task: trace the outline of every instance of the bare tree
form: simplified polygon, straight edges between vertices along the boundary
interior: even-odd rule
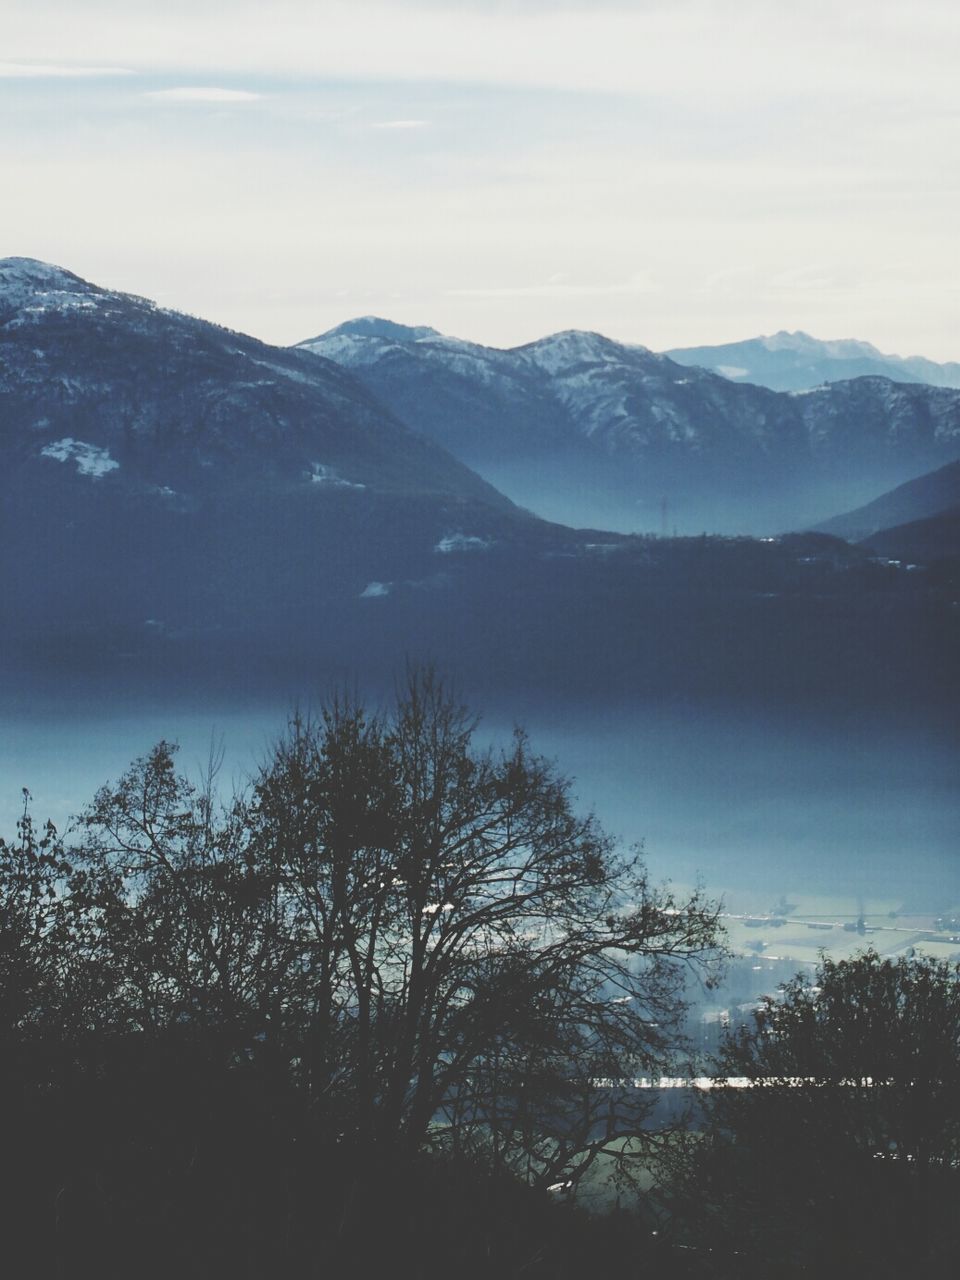
[[[517,733],[508,751],[479,751],[472,745],[476,723],[431,671],[412,672],[389,715],[373,715],[355,700],[335,701],[315,725],[296,720],[254,789],[252,842],[259,862],[275,867],[287,897],[287,929],[302,948],[304,1054],[314,1093],[338,1114],[346,1134],[390,1148],[413,1150],[427,1144],[480,1154],[521,1170],[534,1181],[575,1180],[599,1150],[621,1152],[623,1136],[636,1134],[646,1105],[632,1081],[660,1060],[679,1029],[684,970],[717,959],[717,912],[699,895],[681,900],[651,885],[637,851],[620,852],[592,818],[576,815],[567,781]]]

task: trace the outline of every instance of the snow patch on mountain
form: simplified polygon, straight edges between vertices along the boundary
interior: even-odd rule
[[[11,331],[36,325],[50,314],[75,315],[82,313],[93,315],[109,315],[117,309],[132,308],[140,312],[158,312],[179,318],[175,312],[163,312],[149,299],[102,288],[89,282],[61,267],[30,258],[11,257],[0,260],[0,327]],[[36,358],[45,358],[45,352],[36,350]]]
[[[370,363],[380,359],[388,352],[403,350],[401,345],[370,336],[334,332],[299,344],[298,346],[348,367]]]
[[[14,311],[18,313],[14,323],[26,323],[51,310],[74,310],[95,308],[102,291],[65,269],[30,258],[11,257],[0,259],[0,312]]]
[[[332,468],[324,464],[314,463],[309,476],[311,483],[329,488],[362,490],[366,488],[365,484],[349,481],[342,477]]]
[[[68,437],[50,444],[41,450],[41,456],[61,462],[76,461],[78,474],[99,478],[108,473],[119,468],[119,463],[112,459],[107,449]]]
[[[27,290],[48,290],[95,291],[96,287],[89,284],[73,273],[53,264],[26,257],[7,257],[0,260],[0,291]]]
[[[597,333],[574,330],[569,330],[552,335],[518,350],[535,366],[549,373],[554,374],[575,365],[605,363],[616,364],[621,362],[622,349],[610,340]]]
[[[446,535],[438,542],[434,548],[435,552],[442,554],[448,554],[466,552],[488,551],[492,548],[493,544],[490,540],[475,536],[454,533]]]

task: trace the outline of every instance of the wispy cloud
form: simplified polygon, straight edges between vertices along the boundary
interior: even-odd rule
[[[172,102],[226,103],[256,101],[264,96],[256,92],[218,87],[204,87],[180,87],[146,92],[144,96],[154,100]]]
[[[807,264],[809,265],[793,266],[776,274],[770,282],[774,289],[801,290],[820,290],[834,288],[838,283],[833,272],[822,264]]]
[[[11,79],[82,78],[91,78],[121,76],[128,76],[134,74],[131,70],[119,67],[84,66],[55,63],[35,63],[0,61],[0,78]]]
[[[3,97],[17,108],[17,128],[4,135],[4,237],[86,276],[152,295],[236,327],[288,342],[343,320],[345,311],[410,310],[401,317],[504,346],[564,327],[590,328],[663,348],[789,328],[867,336],[882,346],[957,358],[957,186],[947,157],[954,154],[960,29],[956,0],[807,0],[793,7],[755,0],[456,0],[231,0],[226,23],[223,0],[173,0],[163,8],[122,0],[3,0]],[[129,118],[131,90],[151,121]],[[83,192],[63,219],[62,191]],[[652,278],[629,278],[643,264]]]
[[[54,61],[108,62],[196,75],[231,72],[387,81],[493,84],[644,95],[657,91],[698,101],[752,100],[759,91],[779,97],[822,98],[828,92],[847,102],[921,100],[951,107],[955,96],[957,41],[956,5],[949,0],[850,0],[808,0],[792,7],[749,0],[719,6],[715,0],[634,0],[618,3],[456,3],[416,0],[278,0],[269,7],[254,0],[232,0],[226,22],[224,0],[189,0],[145,20],[144,6],[118,0],[5,0],[5,6],[23,11],[4,34],[6,56],[30,58],[30,49],[43,48]]]
[[[661,287],[647,272],[643,271],[634,274],[625,281],[606,284],[587,284],[563,283],[565,278],[562,273],[559,279],[555,276],[542,283],[530,285],[515,285],[498,287],[460,288],[443,290],[447,297],[504,299],[517,298],[546,299],[553,298],[597,298],[649,294],[659,292]]]

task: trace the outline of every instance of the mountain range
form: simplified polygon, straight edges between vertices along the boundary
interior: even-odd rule
[[[811,525],[960,456],[960,390],[892,382],[888,377],[862,377],[800,393],[785,393],[731,380],[697,367],[686,368],[665,355],[580,331],[563,332],[516,348],[500,350],[449,338],[427,328],[409,328],[368,316],[298,344],[347,368],[403,421],[430,436],[521,505],[553,520],[628,531],[772,534]]]
[[[510,503],[418,432],[406,429],[334,363],[314,359],[295,349],[282,349],[157,306],[148,300],[99,288],[60,268],[24,259],[0,260],[0,325],[3,347],[0,393],[7,436],[20,441],[12,463],[55,475],[53,459],[137,495],[140,500],[191,505],[193,490],[207,486],[218,468],[252,468],[255,483],[299,486],[312,493],[338,488],[373,486],[379,492],[446,494],[508,510]],[[169,491],[168,479],[184,480],[189,471],[190,492]]]
[[[430,439],[405,427],[340,367],[303,352],[286,350],[82,281],[67,271],[26,260],[0,262],[0,539],[2,543],[3,611],[18,631],[33,620],[47,637],[54,609],[59,629],[80,628],[75,643],[82,650],[85,630],[134,625],[166,633],[252,626],[277,618],[294,628],[298,615],[314,615],[332,590],[358,595],[367,584],[363,550],[380,530],[376,568],[379,577],[417,577],[437,568],[436,546],[462,535],[508,543],[517,530],[535,543],[540,526]]]
[[[633,439],[642,458],[688,459],[700,479],[714,467],[739,485],[738,469],[774,452],[784,466],[777,426],[755,406],[794,401],[695,372],[675,393],[715,398],[717,420],[694,439],[671,409],[677,366],[665,358],[581,334],[560,335],[515,352],[489,352],[435,337],[340,333],[345,350],[367,341],[398,353],[372,364],[427,371],[441,403],[424,400],[423,422],[412,422],[412,401],[376,394],[365,379],[307,348],[284,349],[83,281],[68,271],[26,259],[0,260],[0,673],[8,690],[37,680],[71,690],[80,678],[98,681],[114,697],[127,681],[158,689],[177,679],[193,689],[316,688],[334,672],[396,669],[405,657],[438,659],[478,688],[614,702],[630,697],[869,701],[889,695],[889,671],[901,673],[896,697],[943,699],[954,681],[950,597],[915,574],[890,574],[862,551],[824,533],[771,539],[631,537],[551,524],[518,507],[432,438],[444,420],[468,439],[467,422],[442,413],[443,396],[459,396],[465,414],[487,375],[494,402],[478,394],[473,431],[484,421],[502,450],[518,432],[531,460],[566,431],[564,457],[605,458],[624,471]],[[947,414],[909,421],[892,447],[887,424],[865,424],[862,433],[917,463],[950,435]],[[788,422],[786,455],[803,460],[810,447],[801,418]],[[738,436],[721,411],[748,391],[756,419],[744,408]],[[621,396],[624,379],[633,387],[632,418],[602,415]],[[578,436],[568,424],[590,420],[595,431]],[[637,435],[637,417],[648,423],[647,451]]]
[[[884,377],[900,383],[924,383],[936,387],[960,388],[960,362],[940,364],[919,356],[904,357],[885,354],[868,342],[848,339],[825,341],[817,339],[801,331],[779,333],[727,344],[672,349],[665,353],[679,364],[705,368],[737,382],[749,382],[780,391],[802,391],[828,383],[863,377]]]

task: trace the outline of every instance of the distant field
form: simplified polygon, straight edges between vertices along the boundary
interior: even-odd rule
[[[732,892],[724,896],[724,922],[730,947],[738,954],[762,956],[766,960],[792,960],[814,963],[822,950],[834,959],[843,959],[871,946],[882,955],[899,955],[913,948],[942,959],[960,959],[960,942],[950,941],[957,931],[937,931],[935,914],[900,914],[901,902],[895,899],[859,899],[846,895],[792,895],[789,900],[790,911],[784,915],[775,915],[776,904],[757,894]],[[862,914],[865,932],[843,926],[856,925]],[[947,903],[943,910],[953,911]]]

